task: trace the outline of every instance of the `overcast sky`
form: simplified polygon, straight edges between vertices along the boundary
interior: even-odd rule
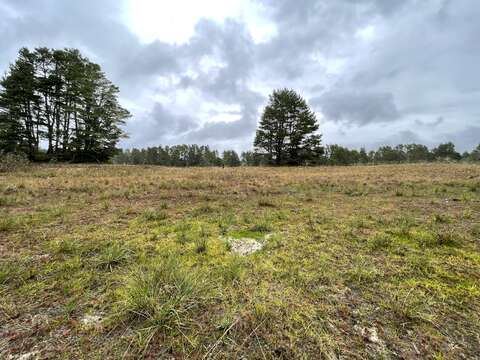
[[[480,142],[480,0],[475,0],[191,0],[0,0],[0,68],[3,74],[22,46],[76,47],[93,61],[99,63],[113,82],[121,87],[121,102],[133,115],[126,127],[130,139],[121,142],[123,147],[143,147],[164,144],[192,143],[209,144],[219,149],[245,150],[251,147],[257,122],[272,89],[288,87],[300,93],[317,113],[325,143],[371,148],[383,144],[419,142],[430,146],[452,139],[460,150],[470,150]]]

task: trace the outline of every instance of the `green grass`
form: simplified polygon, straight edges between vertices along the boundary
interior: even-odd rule
[[[478,337],[480,330],[480,217],[479,166],[456,164],[421,164],[413,165],[300,168],[164,168],[149,166],[67,165],[35,165],[27,171],[10,172],[0,179],[0,358],[16,357],[39,350],[39,357],[127,359],[144,358],[243,359],[376,358],[476,358],[480,352]],[[241,257],[232,251],[231,239],[252,238],[264,244],[261,252]],[[374,343],[358,329],[374,329],[380,342]],[[92,326],[83,324],[86,315],[98,315],[102,320]]]

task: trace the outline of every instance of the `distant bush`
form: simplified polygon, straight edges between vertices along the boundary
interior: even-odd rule
[[[24,154],[20,153],[0,153],[0,173],[11,172],[23,168],[27,167],[29,164],[28,158]]]

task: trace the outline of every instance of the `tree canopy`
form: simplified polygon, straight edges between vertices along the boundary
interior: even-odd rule
[[[37,48],[32,51],[22,47],[16,61],[10,67],[7,73],[0,82],[0,150],[4,152],[25,152],[31,160],[51,159],[85,161],[105,161],[116,152],[116,144],[124,134],[120,127],[131,114],[120,105],[117,98],[119,89],[108,80],[98,64],[93,63],[83,56],[75,49],[58,50],[45,48]]]
[[[257,152],[265,154],[270,162],[277,165],[299,165],[315,159],[321,154],[322,150],[320,146],[321,142],[321,135],[315,133],[319,128],[315,114],[310,109],[304,99],[294,91],[289,89],[273,90],[269,98],[269,103],[264,109],[256,135],[254,143]]]

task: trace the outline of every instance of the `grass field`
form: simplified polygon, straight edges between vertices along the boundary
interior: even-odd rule
[[[175,168],[132,166],[38,166],[0,176],[0,358],[51,358],[82,359],[156,358],[331,359],[399,358],[470,359],[480,357],[480,166],[453,164],[416,165],[301,168]],[[245,257],[232,252],[231,239],[255,238],[264,248]]]

